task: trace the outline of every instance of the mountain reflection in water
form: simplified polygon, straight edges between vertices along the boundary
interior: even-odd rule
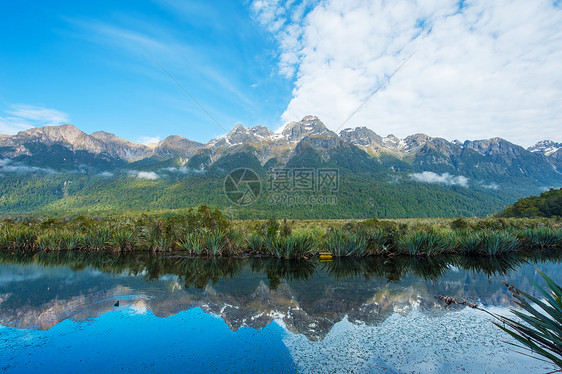
[[[13,253],[1,252],[0,257],[0,325],[18,329],[49,330],[66,319],[80,323],[98,319],[111,312],[125,309],[141,315],[149,313],[156,317],[167,317],[198,308],[208,314],[219,316],[233,332],[245,327],[261,330],[274,321],[290,334],[282,338],[285,346],[290,347],[294,361],[302,354],[323,348],[314,354],[319,357],[339,345],[330,342],[345,329],[345,336],[354,336],[355,347],[348,342],[336,349],[347,351],[346,357],[355,357],[349,364],[357,366],[360,359],[365,370],[388,371],[408,371],[409,358],[405,355],[399,366],[388,357],[384,363],[374,361],[367,345],[375,338],[388,349],[405,349],[397,345],[402,338],[381,334],[380,326],[392,325],[395,333],[401,329],[416,328],[424,336],[455,326],[455,317],[460,313],[470,320],[483,321],[471,327],[476,333],[480,325],[482,335],[493,329],[494,340],[506,338],[490,324],[484,313],[453,307],[444,307],[437,298],[440,294],[481,303],[490,308],[514,307],[501,281],[505,279],[526,291],[534,292],[530,280],[541,283],[535,269],[540,268],[558,282],[562,280],[558,257],[546,254],[523,257],[475,258],[452,257],[448,258],[375,257],[364,259],[344,259],[328,262],[238,258],[191,258],[178,255],[156,255],[145,253],[111,254],[75,252],[47,253]],[[298,371],[317,370],[305,365],[306,359],[301,357],[297,366]],[[348,369],[343,357],[338,365],[331,368],[336,371]],[[430,342],[437,352],[439,344],[445,344],[444,349],[456,342]],[[455,344],[469,344],[464,342],[460,338]],[[118,309],[114,305],[118,299],[121,303]],[[458,333],[468,326],[458,326]],[[409,337],[415,341],[415,332]]]

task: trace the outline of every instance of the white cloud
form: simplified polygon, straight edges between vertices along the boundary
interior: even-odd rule
[[[347,126],[368,126],[382,135],[393,133],[401,137],[420,132],[451,139],[475,139],[499,136],[526,146],[545,138],[560,141],[562,116],[562,71],[560,67],[562,55],[562,8],[549,0],[500,0],[496,1],[466,0],[462,9],[458,0],[398,0],[390,1],[370,0],[324,0],[317,3],[306,1],[298,7],[288,5],[292,0],[262,0],[253,2],[251,7],[258,20],[277,38],[280,50],[279,72],[295,79],[293,97],[282,116],[284,122],[299,119],[308,114],[318,115],[332,130],[336,130],[409,55],[416,53],[380,92],[354,116]]]
[[[487,184],[483,182],[481,182],[481,185],[483,188],[497,190],[499,189],[499,185],[498,184],[494,182]]]
[[[0,118],[0,133],[7,134],[12,134],[37,126],[55,126],[71,122],[68,114],[54,109],[39,106],[23,105],[12,105],[9,110],[4,110],[4,114]]]
[[[202,174],[206,172],[206,170],[196,169],[191,169],[186,166],[182,166],[180,167],[170,167],[162,168],[161,170],[173,173],[177,173],[186,175],[191,173],[198,174]]]
[[[20,162],[14,162],[10,159],[6,158],[4,159],[0,159],[0,173],[4,174],[5,173],[16,174],[20,175],[23,174],[42,173],[51,175],[57,173],[56,171],[50,168],[44,168],[26,165]]]
[[[409,176],[416,181],[426,183],[438,183],[448,185],[457,185],[465,187],[469,186],[468,185],[468,178],[461,175],[455,176],[448,173],[438,174],[433,172],[427,171],[419,173],[413,173]]]
[[[138,143],[146,145],[151,144],[155,144],[160,142],[161,140],[162,139],[158,136],[153,137],[143,136],[144,137],[139,137],[137,140]]]
[[[160,178],[158,174],[154,172],[142,171],[134,171],[130,170],[128,174],[134,177],[139,179],[156,180]]]
[[[98,174],[98,175],[102,177],[107,178],[112,177],[114,174],[113,173],[108,171],[105,171]]]

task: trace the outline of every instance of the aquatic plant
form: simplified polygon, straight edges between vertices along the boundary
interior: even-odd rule
[[[408,254],[412,256],[417,255],[434,255],[443,253],[450,245],[452,241],[452,237],[443,236],[436,232],[429,230],[431,231],[424,231],[414,232],[406,235],[403,240],[402,243]]]
[[[539,355],[543,358],[529,356],[540,360],[547,359],[560,369],[551,372],[562,372],[562,288],[543,272],[536,270],[545,282],[547,287],[542,287],[532,281],[530,281],[543,298],[535,297],[518,289],[506,281],[502,282],[511,293],[512,299],[520,309],[509,309],[516,318],[504,316],[491,312],[465,300],[460,301],[448,296],[438,296],[446,305],[454,304],[466,306],[485,312],[496,319],[492,323],[515,339],[516,343],[506,343]]]
[[[547,287],[542,287],[533,282],[534,287],[543,296],[542,300],[517,289],[513,285],[503,282],[511,292],[515,302],[522,310],[511,309],[511,313],[518,317],[520,321],[504,316],[492,314],[500,321],[493,323],[514,338],[520,344],[513,344],[520,348],[526,349],[547,359],[560,368],[556,371],[562,371],[562,288],[544,273],[538,270],[538,272],[544,280]]]
[[[481,254],[492,256],[496,256],[515,251],[519,246],[519,242],[516,236],[508,232],[496,231],[486,231],[481,233],[482,240],[481,243]]]
[[[106,229],[102,229],[100,230],[93,230],[89,231],[84,234],[84,245],[86,249],[95,250],[101,250],[106,248],[110,243],[112,236],[110,231]]]
[[[544,247],[560,245],[562,244],[562,231],[557,231],[547,227],[538,228],[523,230],[520,235],[522,240],[532,245]]]
[[[38,235],[36,231],[26,227],[16,227],[12,228],[7,228],[3,229],[0,238],[0,242],[3,248],[15,249],[18,250],[33,249]]]
[[[308,237],[306,247],[330,251],[335,257],[402,254],[431,256],[456,253],[466,255],[497,256],[512,252],[522,252],[530,248],[556,250],[562,246],[562,222],[554,219],[507,219],[487,218],[380,220],[318,220],[296,221],[282,220],[228,221],[219,211],[201,207],[182,214],[126,216],[103,219],[94,219],[80,216],[74,219],[19,220],[0,220],[0,248],[15,250],[66,250],[70,249],[93,250],[148,250],[154,252],[180,249],[194,255],[211,254],[226,256],[236,256],[244,253],[282,258],[308,257],[311,253],[298,249],[304,247],[296,242],[297,238]]]
[[[301,259],[310,255],[314,247],[314,242],[310,236],[306,235],[292,235],[288,237],[275,237],[277,238],[266,237],[264,242],[266,250],[275,257],[289,259]]]
[[[482,241],[483,239],[479,232],[464,230],[459,232],[457,236],[456,245],[458,249],[462,254],[467,255],[475,255],[480,254],[482,246]]]
[[[344,230],[334,230],[327,233],[324,242],[324,248],[327,252],[331,252],[334,257],[351,256],[362,256],[366,255],[368,244],[367,238],[363,235],[345,232]]]
[[[190,254],[199,255],[203,252],[205,247],[203,239],[201,235],[196,233],[187,233],[185,237],[179,240],[179,248],[185,250]]]
[[[226,247],[226,238],[225,234],[219,231],[211,231],[205,235],[204,239],[204,243],[205,249],[209,252],[214,256],[220,255]]]
[[[119,251],[131,250],[133,242],[133,233],[129,231],[117,231],[112,234],[112,239],[111,237],[110,243],[113,247],[115,249]]]
[[[229,228],[225,234],[227,242],[225,250],[229,254],[235,254],[239,253],[242,249],[246,247],[246,241],[243,234],[238,230],[233,228]]]
[[[390,252],[393,246],[393,238],[389,234],[389,232],[382,229],[379,229],[374,231],[366,232],[365,235],[367,242],[367,246],[368,250],[372,253],[378,254],[382,254]]]
[[[246,244],[247,246],[252,252],[259,253],[262,251],[264,245],[264,241],[261,236],[260,236],[256,234],[251,234],[246,240]]]

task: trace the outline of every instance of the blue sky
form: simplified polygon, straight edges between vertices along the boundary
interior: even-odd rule
[[[142,137],[162,137],[178,134],[200,141],[206,141],[225,132],[204,113],[157,65],[144,51],[149,51],[228,131],[237,123],[248,125],[267,124],[274,127],[280,125],[280,117],[289,101],[292,87],[291,79],[277,74],[275,39],[251,17],[248,4],[232,0],[189,2],[135,0],[123,1],[70,2],[66,1],[23,1],[2,3],[0,31],[0,110],[17,125],[18,120],[44,107],[60,112],[63,118],[88,133],[99,130],[108,131],[134,141]],[[48,114],[43,120],[49,122]],[[14,113],[22,116],[14,118]]]
[[[76,2],[24,0],[0,4],[0,133],[12,133],[34,126],[70,123],[87,132],[104,130],[130,140],[146,142],[174,134],[205,142],[240,123],[247,126],[264,125],[272,129],[309,114],[317,115],[331,130],[365,125],[383,136],[391,133],[402,138],[418,132],[450,139],[480,139],[498,136],[528,147],[542,138],[562,142],[562,4],[555,0],[523,0],[390,0],[156,0]],[[147,56],[147,50],[222,124],[218,126]],[[407,63],[385,85],[386,78],[406,59]]]

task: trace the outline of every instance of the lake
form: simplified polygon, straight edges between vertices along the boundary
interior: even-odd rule
[[[554,255],[493,258],[442,258],[378,257],[358,260],[348,259],[328,262],[237,258],[189,258],[178,254],[156,255],[133,253],[118,255],[76,252],[50,253],[17,253],[1,252],[0,257],[0,370],[11,373],[54,372],[174,372],[393,373],[443,373],[458,372],[481,373],[543,373],[555,369],[551,365],[514,352],[507,335],[491,323],[492,317],[481,311],[453,305],[446,307],[437,298],[441,295],[477,302],[490,311],[506,315],[513,305],[502,279],[536,295],[530,280],[543,284],[535,269],[541,269],[558,282],[562,281],[560,259]]]

